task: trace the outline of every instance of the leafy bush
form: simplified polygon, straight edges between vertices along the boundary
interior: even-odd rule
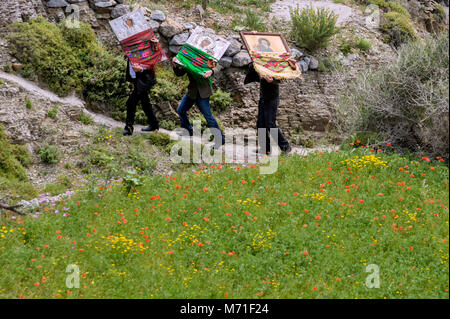
[[[25,102],[25,105],[27,109],[31,109],[33,105],[30,99],[27,98]]]
[[[136,170],[130,170],[128,171],[127,171],[125,176],[123,179],[123,184],[128,194],[137,187],[143,185],[143,179],[138,173]]]
[[[218,90],[214,92],[212,96],[210,97],[210,101],[212,109],[217,112],[222,112],[226,110],[230,105],[232,101],[231,94],[227,92],[223,92],[220,88]]]
[[[164,65],[161,65],[156,68],[155,72],[157,83],[153,88],[150,93],[153,102],[171,101],[172,102],[180,100],[183,96],[186,90],[188,83],[187,76],[177,77],[174,73],[172,69]]]
[[[20,145],[11,144],[9,140],[3,131],[3,129],[0,125],[0,177],[6,178],[8,180],[26,181],[28,180],[25,168],[27,166],[31,163],[31,158],[25,147]]]
[[[250,30],[252,30],[262,32],[267,30],[265,23],[264,23],[257,12],[253,11],[249,8],[246,12],[246,18],[244,21],[244,25]]]
[[[47,111],[47,115],[49,118],[56,119],[58,110],[58,106],[56,105],[54,105],[53,108]]]
[[[60,160],[61,155],[59,150],[57,146],[55,145],[50,145],[46,144],[46,145],[40,148],[39,152],[40,158],[43,163],[50,164],[55,164],[59,162]]]
[[[89,114],[82,113],[78,116],[78,120],[82,123],[86,125],[92,124],[93,123],[93,119],[92,118]]]
[[[344,96],[338,112],[340,120],[337,124],[343,131],[352,134],[359,132],[377,132],[380,138],[379,142],[391,142],[392,146],[400,150],[408,150],[414,152],[425,152],[432,155],[440,155],[448,158],[449,144],[449,127],[448,123],[449,109],[449,43],[448,34],[443,34],[437,39],[428,38],[422,42],[413,41],[401,47],[397,61],[375,72],[369,71],[363,72]]]
[[[417,36],[415,31],[411,23],[410,18],[398,12],[392,11],[384,14],[385,21],[381,25],[381,29],[386,32],[388,36],[387,38],[388,42],[391,42],[394,46],[398,46],[410,40],[416,40]]]
[[[407,9],[401,4],[393,1],[390,1],[386,3],[389,10],[389,11],[394,12],[400,13],[402,15],[408,18],[412,18],[411,17]]]
[[[368,40],[364,38],[360,38],[356,46],[360,51],[365,52],[369,51],[372,45]]]
[[[105,50],[97,41],[94,32],[88,24],[80,22],[80,28],[67,28],[65,23],[55,24],[39,18],[26,23],[15,23],[10,26],[10,32],[9,36],[11,52],[24,66],[25,71],[38,75],[39,79],[47,84],[52,91],[60,95],[65,95],[72,91],[82,94],[88,103],[103,105],[105,103],[114,107],[119,107],[124,104],[128,91],[128,87],[125,82],[124,71],[126,67],[126,61]]]
[[[176,129],[178,125],[173,121],[172,120],[168,120],[162,119],[164,120],[159,121],[160,127],[167,130],[172,130]]]
[[[357,49],[361,51],[361,52],[365,52],[369,51],[371,47],[371,43],[367,40],[363,38],[355,38],[357,39],[353,39],[347,40],[349,39],[344,39],[339,48],[341,51],[345,56],[352,52],[353,50]]]
[[[291,34],[292,38],[301,46],[306,48],[312,51],[319,48],[326,47],[331,39],[338,31],[336,25],[337,15],[327,8],[319,8],[315,9],[311,6],[303,9],[298,8],[295,10],[291,10],[292,27]]]

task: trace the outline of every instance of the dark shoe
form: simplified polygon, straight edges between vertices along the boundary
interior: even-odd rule
[[[141,131],[144,132],[149,132],[158,131],[159,129],[159,127],[147,126],[149,127],[142,128]]]
[[[123,135],[126,136],[130,136],[132,135],[134,130],[133,126],[129,125],[126,125],[124,129]]]
[[[289,154],[292,150],[292,149],[290,145],[286,146],[288,147],[280,148],[281,150],[281,154]]]

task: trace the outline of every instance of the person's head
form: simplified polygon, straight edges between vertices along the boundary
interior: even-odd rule
[[[131,18],[127,18],[126,21],[127,26],[130,28],[132,28],[134,25],[133,20]]]
[[[262,46],[269,48],[271,44],[270,41],[265,38],[259,38],[258,41],[259,45]]]
[[[200,47],[204,48],[210,45],[211,43],[211,41],[209,39],[205,38],[205,40],[204,38],[200,44]]]

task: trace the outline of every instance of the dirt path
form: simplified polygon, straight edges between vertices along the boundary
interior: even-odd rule
[[[92,117],[94,123],[105,126],[109,128],[122,128],[124,124],[102,114],[95,113],[86,109],[84,102],[75,96],[71,96],[62,98],[47,90],[40,88],[34,83],[18,76],[0,71],[0,79],[10,82],[12,82],[29,92],[40,97],[50,100],[51,102],[69,105],[82,106],[84,112]],[[241,144],[237,144],[233,145],[225,145],[225,154],[235,154],[227,160],[242,160],[250,155],[254,155],[254,148],[247,151],[247,147]],[[314,151],[332,151],[336,149],[336,147],[313,148],[310,149],[298,147],[293,148],[293,153],[295,153],[303,156]],[[194,144],[202,144],[208,147],[212,146],[212,143],[205,141],[198,137],[193,137],[192,140]],[[175,131],[169,131],[164,129],[160,129],[161,132],[169,135],[173,140],[179,140],[180,138]],[[226,131],[228,134],[234,136],[238,135],[243,133],[238,129]],[[141,133],[142,125],[135,125],[135,133]],[[256,138],[256,136],[250,136],[249,139],[251,140]],[[272,155],[279,155],[276,152]],[[246,153],[250,150],[250,154]],[[181,138],[185,140],[187,138]]]
[[[290,10],[299,7],[300,9],[305,8],[311,5],[314,8],[327,8],[329,9],[338,15],[337,21],[337,25],[341,26],[345,24],[351,20],[352,16],[356,12],[348,6],[341,4],[337,4],[330,0],[322,0],[318,1],[308,0],[279,0],[271,5],[271,17],[276,17],[283,20],[290,21]]]

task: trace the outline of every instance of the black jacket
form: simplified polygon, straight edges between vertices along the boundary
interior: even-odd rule
[[[249,70],[244,80],[244,84],[248,84],[254,82],[260,82],[260,99],[269,100],[280,97],[279,96],[279,85],[280,81],[279,80],[275,80],[271,83],[269,83],[263,79],[262,80],[259,74],[258,74],[254,68],[253,64],[250,64]]]
[[[199,83],[194,79],[192,75],[187,72],[182,66],[176,65],[178,66],[173,67],[173,68],[175,75],[179,76],[183,76],[186,73],[189,79],[188,92],[187,94],[190,99],[194,100],[198,97],[196,96],[199,95],[201,99],[208,98],[214,93],[211,86],[208,82],[204,83]],[[210,76],[214,76],[214,70],[213,68],[213,74]]]
[[[135,84],[138,91],[149,90],[156,84],[156,79],[154,71],[149,69],[145,69],[144,71],[140,72],[136,72],[136,79],[132,79],[130,72],[130,63],[128,59],[126,74],[126,80]]]

